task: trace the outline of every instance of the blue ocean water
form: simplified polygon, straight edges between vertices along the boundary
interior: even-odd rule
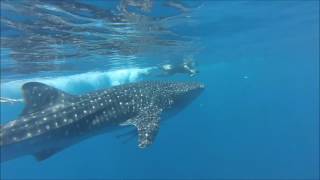
[[[1,4],[1,97],[21,98],[21,84],[30,81],[39,81],[74,94],[79,94],[126,83],[153,79],[202,82],[207,86],[202,95],[185,109],[169,120],[162,123],[154,144],[146,149],[138,149],[136,139],[124,143],[116,137],[117,133],[108,133],[91,138],[64,150],[44,161],[38,162],[31,156],[26,156],[1,164],[1,179],[86,179],[90,178],[113,179],[261,179],[319,179],[319,1],[167,1],[141,1],[142,5],[133,0],[115,1],[17,1],[3,0]],[[183,74],[160,78],[152,74],[153,69],[167,63],[176,64],[187,58],[193,58],[200,73],[193,77]],[[25,105],[18,104],[1,104],[1,122],[5,123],[18,117]]]

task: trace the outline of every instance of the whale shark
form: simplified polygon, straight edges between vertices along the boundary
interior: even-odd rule
[[[143,81],[145,82],[130,83],[96,91],[80,95],[73,95],[48,85],[38,82],[28,82],[23,85],[22,89],[25,105],[24,109],[18,118],[1,125],[0,130],[0,138],[1,162],[3,162],[23,156],[28,155],[33,155],[38,161],[42,161],[67,148],[84,140],[97,135],[126,127],[133,127],[138,140],[138,147],[145,148],[151,145],[154,141],[160,126],[160,122],[181,110],[204,91],[204,84],[196,82],[178,82],[156,81]]]

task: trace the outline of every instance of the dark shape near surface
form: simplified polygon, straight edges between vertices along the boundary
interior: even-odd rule
[[[138,147],[145,148],[152,144],[159,130],[161,117],[169,113],[176,112],[184,107],[202,92],[204,85],[199,83],[167,82],[149,81],[147,82],[133,83],[114,87],[78,96],[72,95],[47,85],[36,82],[30,82],[23,85],[22,89],[26,106],[19,118],[0,126],[0,138],[1,162],[16,158],[21,156],[33,154],[37,160],[41,161],[46,159],[68,147],[90,137],[103,133],[109,132],[116,129],[128,126],[136,127],[138,139]]]

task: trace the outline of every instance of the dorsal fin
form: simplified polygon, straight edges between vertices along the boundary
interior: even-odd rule
[[[74,96],[66,93],[60,90],[42,83],[36,82],[28,82],[23,85],[22,88],[25,103],[25,107],[22,113],[22,115],[39,111],[46,108],[54,105],[58,103],[65,103],[69,102],[76,97]]]

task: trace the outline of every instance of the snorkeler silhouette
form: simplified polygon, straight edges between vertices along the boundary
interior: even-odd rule
[[[196,74],[200,72],[197,70],[195,66],[195,62],[191,59],[192,60],[186,60],[181,64],[174,65],[172,64],[166,64],[161,66],[160,69],[163,71],[164,75],[168,75],[181,74],[187,74],[192,77],[196,75]]]

